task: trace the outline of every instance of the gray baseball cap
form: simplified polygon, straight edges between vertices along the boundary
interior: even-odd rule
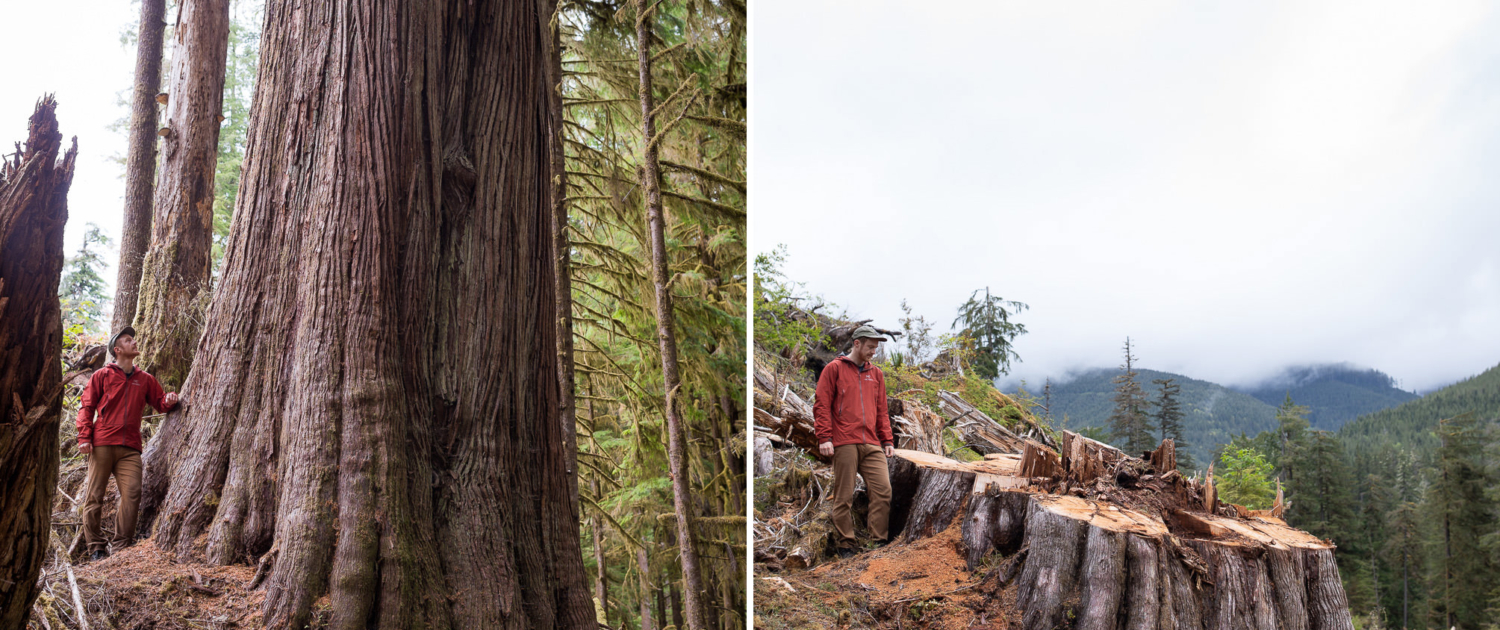
[[[117,341],[120,336],[125,335],[136,336],[136,332],[131,326],[127,326],[113,334],[108,342],[106,348],[111,358],[115,358],[114,348]]]
[[[890,341],[886,337],[882,336],[877,330],[870,325],[866,324],[856,328],[852,335],[852,339],[872,338],[881,341]]]

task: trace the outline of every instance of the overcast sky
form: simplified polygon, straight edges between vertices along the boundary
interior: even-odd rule
[[[1500,16],[1488,2],[1307,2],[868,2],[757,0],[752,17],[751,243],[758,253],[786,243],[789,275],[856,315],[895,328],[902,297],[945,330],[959,304],[977,287],[1032,306],[1018,318],[1032,331],[1015,343],[1024,362],[1012,372],[1034,384],[1076,368],[1119,365],[1125,336],[1133,338],[1141,365],[1229,384],[1250,384],[1290,365],[1346,361],[1388,372],[1406,389],[1428,390],[1500,364]]]
[[[5,153],[14,153],[14,143],[26,139],[27,121],[43,94],[56,94],[58,119],[66,148],[71,137],[78,136],[79,154],[69,198],[66,250],[69,256],[77,250],[87,223],[96,223],[117,242],[122,222],[124,185],[123,168],[110,158],[126,155],[125,136],[106,128],[117,119],[128,116],[128,108],[117,103],[122,94],[128,100],[133,78],[135,50],[121,46],[121,32],[139,21],[139,5],[125,0],[49,0],[45,2],[23,2],[7,0],[0,4],[0,42],[4,42],[8,57],[3,71],[4,89],[0,91],[0,146]],[[116,273],[112,266],[105,275],[112,286]]]

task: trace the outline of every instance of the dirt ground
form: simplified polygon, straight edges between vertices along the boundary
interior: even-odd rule
[[[756,567],[754,627],[758,630],[772,630],[812,628],[909,628],[955,630],[969,628],[1002,629],[1019,628],[1019,613],[1014,610],[1014,585],[1000,586],[997,569],[1005,560],[997,557],[970,573],[961,554],[960,528],[956,522],[939,535],[912,543],[899,542],[846,559],[828,561],[810,570],[775,573]]]

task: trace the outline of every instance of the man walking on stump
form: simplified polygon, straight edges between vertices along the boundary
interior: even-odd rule
[[[92,560],[106,557],[109,548],[120,549],[134,542],[141,491],[142,469],[141,455],[142,446],[141,429],[142,409],[148,404],[159,412],[170,410],[178,404],[178,393],[163,393],[162,387],[152,375],[133,365],[133,361],[139,354],[134,340],[135,330],[127,326],[110,339],[108,348],[115,361],[94,372],[83,392],[80,412],[76,420],[79,452],[88,456],[88,470],[85,486],[86,497],[82,511],[84,535]],[[111,474],[115,478],[120,497],[117,508],[115,533],[111,540],[104,540],[100,526],[101,505]]]
[[[850,515],[856,472],[863,478],[870,501],[867,522],[873,539],[882,543],[887,539],[891,492],[886,458],[894,455],[894,442],[887,406],[887,398],[883,372],[871,362],[880,342],[888,340],[870,325],[861,325],[852,333],[853,343],[849,351],[828,364],[821,373],[816,392],[814,415],[820,455],[833,458],[835,482],[832,518],[839,537],[838,549],[841,556],[853,553],[856,544],[852,519]]]

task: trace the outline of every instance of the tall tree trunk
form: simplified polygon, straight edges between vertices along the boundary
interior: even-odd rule
[[[557,341],[560,421],[567,441],[569,474],[574,477],[572,503],[578,504],[575,382],[570,247],[567,232],[569,222],[566,202],[567,180],[565,152],[564,120],[561,89],[562,66],[560,34],[555,17],[557,0],[537,0],[542,34],[546,49],[546,75],[548,114],[548,149],[552,174],[550,194],[552,255],[554,262],[555,306],[558,325]]]
[[[645,147],[640,173],[647,208],[652,261],[651,265],[656,301],[657,330],[665,389],[665,404],[669,438],[668,453],[673,492],[677,537],[684,580],[684,605],[688,627],[692,630],[704,630],[701,603],[703,592],[697,553],[692,535],[690,483],[686,463],[686,438],[678,403],[680,385],[669,274],[664,233],[665,229],[655,128],[651,62],[652,23],[646,0],[636,0],[637,15],[636,22],[639,74],[639,97],[642,114],[642,128]]]
[[[142,355],[139,360],[169,390],[177,389],[186,379],[201,332],[211,286],[214,187],[229,30],[229,0],[182,0],[171,72],[168,78],[162,169],[151,225],[151,244],[144,260],[135,325]]]
[[[150,242],[158,124],[156,98],[161,86],[165,0],[142,0],[132,105],[126,173],[126,188],[123,231],[120,241],[120,255],[111,331],[117,331],[131,324],[135,317],[144,257]]]
[[[272,0],[267,3],[261,62],[241,187],[220,281],[184,391],[185,412],[173,412],[148,448],[142,518],[155,521],[155,539],[161,548],[221,564],[259,556],[266,571],[265,623],[272,628],[300,628],[309,622],[312,603],[328,594],[332,628],[593,628],[566,442],[559,419],[545,48],[536,4],[478,0],[342,3]]]
[[[640,630],[655,630],[656,626],[653,621],[651,606],[652,590],[650,583],[650,574],[649,555],[645,546],[637,548],[637,564],[638,570]]]
[[[77,153],[77,139],[59,161],[62,136],[58,129],[55,100],[44,96],[30,119],[27,143],[17,156],[0,164],[0,628],[23,628],[37,593],[37,579],[49,544],[50,518],[59,465],[58,425],[61,414],[61,368],[62,328],[58,289],[64,262],[63,241],[69,191]]]

